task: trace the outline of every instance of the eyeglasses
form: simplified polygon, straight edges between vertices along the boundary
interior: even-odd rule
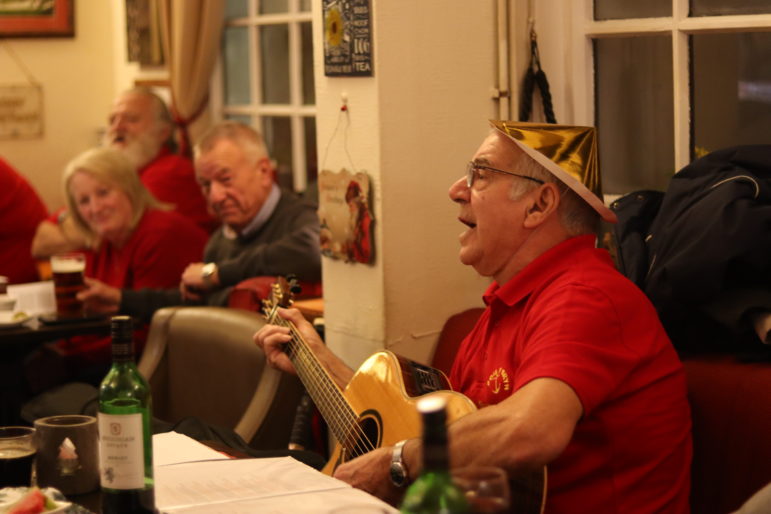
[[[545,183],[544,181],[534,177],[519,174],[479,164],[472,161],[467,164],[466,173],[466,181],[468,188],[471,188],[478,176],[478,170],[482,169],[494,172],[511,175],[541,184]]]

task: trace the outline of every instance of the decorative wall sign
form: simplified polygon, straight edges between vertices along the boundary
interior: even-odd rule
[[[319,217],[321,221],[321,246],[322,254],[336,259],[342,259],[348,262],[368,263],[372,261],[373,255],[372,231],[374,220],[369,208],[370,188],[370,178],[363,172],[353,174],[344,169],[337,173],[327,170],[322,170],[318,177],[319,193]]]
[[[43,112],[42,87],[38,85],[0,85],[0,139],[42,138],[43,132]]]
[[[159,3],[148,0],[126,0],[126,20],[128,61],[133,62],[138,62],[142,65],[160,66],[164,64],[164,58],[161,40],[160,17],[158,10]]]
[[[324,27],[324,68],[326,76],[372,76],[373,72],[372,55],[372,36],[370,10],[370,0],[322,0]]]
[[[0,37],[74,37],[74,28],[73,5],[75,0],[17,0],[0,2]]]

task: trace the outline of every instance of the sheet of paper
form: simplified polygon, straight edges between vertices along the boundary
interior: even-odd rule
[[[12,284],[7,287],[7,294],[17,299],[17,304],[14,310],[25,312],[31,316],[35,316],[56,311],[56,307],[53,282],[51,281],[45,281],[20,284]]]
[[[229,459],[229,457],[185,435],[174,432],[167,432],[153,435],[153,461],[155,467],[190,462],[212,460],[220,460]]]
[[[398,510],[366,493],[360,490],[351,488],[303,493],[259,499],[239,501],[216,505],[209,505],[185,508],[174,510],[174,514],[252,514],[256,513],[265,514],[329,514],[342,507],[350,508],[350,513],[367,514],[398,514]]]
[[[314,504],[320,496],[345,504],[369,503],[382,504],[377,499],[351,487],[343,482],[328,476],[290,457],[256,459],[235,459],[199,462],[157,467],[155,471],[156,504],[161,511],[170,513],[183,512],[237,512],[242,508],[255,513],[254,506],[259,506],[259,512],[270,512],[274,505],[282,512],[328,512],[329,506]],[[292,509],[284,510],[287,504],[292,504]]]

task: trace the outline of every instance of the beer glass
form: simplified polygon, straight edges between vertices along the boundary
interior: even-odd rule
[[[32,473],[32,466],[36,451],[34,440],[35,428],[16,426],[0,427],[0,488],[9,487],[30,486]]]
[[[51,257],[51,265],[53,277],[58,318],[76,318],[83,317],[83,303],[76,298],[77,293],[85,288],[84,280],[85,260],[85,255],[81,253],[68,253],[64,254],[58,254]]]
[[[510,502],[510,493],[507,475],[501,468],[490,466],[472,466],[470,467],[455,468],[451,470],[453,482],[465,493],[472,514],[504,513],[509,512]]]

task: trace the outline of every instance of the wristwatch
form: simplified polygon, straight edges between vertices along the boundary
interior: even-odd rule
[[[212,277],[217,270],[217,266],[215,262],[205,263],[202,269],[201,274],[201,278],[204,284],[208,287],[212,285]]]
[[[407,440],[402,440],[395,444],[392,451],[390,467],[389,471],[391,482],[397,487],[403,487],[407,485],[408,479],[408,473],[403,458],[403,448]]]

